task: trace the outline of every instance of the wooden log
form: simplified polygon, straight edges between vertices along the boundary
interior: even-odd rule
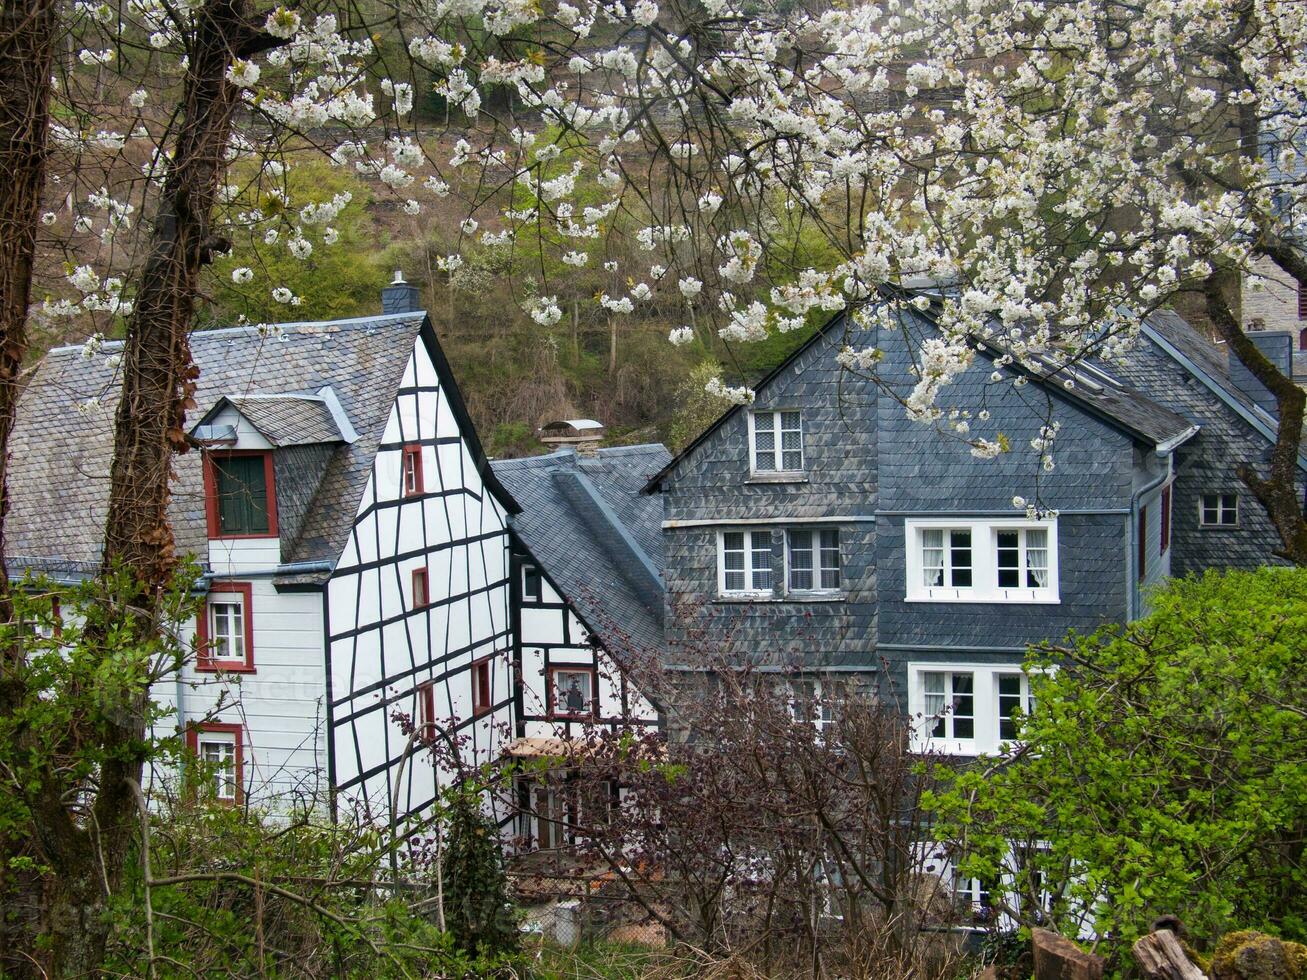
[[[1034,960],[1034,975],[1037,980],[1100,980],[1104,970],[1104,961],[1102,957],[1086,952],[1070,940],[1048,930],[1038,928],[1033,930],[1032,941]]]
[[[1133,953],[1142,973],[1150,980],[1206,980],[1206,974],[1188,958],[1176,934],[1169,930],[1162,930],[1142,937],[1133,946]]]

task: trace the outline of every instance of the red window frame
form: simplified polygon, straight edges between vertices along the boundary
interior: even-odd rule
[[[416,691],[417,699],[416,711],[417,717],[415,721],[421,737],[426,740],[434,740],[437,734],[437,729],[435,705],[435,680],[429,680],[419,684]]]
[[[196,670],[205,672],[256,673],[254,655],[252,583],[244,582],[213,582],[197,618],[195,647],[196,653]],[[209,650],[210,631],[209,618],[209,597],[215,594],[236,593],[242,595],[242,609],[244,625],[244,647],[245,655],[243,659],[220,659],[211,656]]]
[[[471,666],[471,676],[473,716],[478,717],[493,709],[492,682],[492,672],[491,668],[493,656],[474,661]]]
[[[430,604],[429,577],[427,568],[419,568],[412,571],[412,608],[415,610],[423,608]]]
[[[1146,576],[1147,538],[1146,532],[1147,526],[1147,506],[1141,506],[1138,513],[1137,540],[1137,556],[1138,562],[1137,579],[1142,582]]]
[[[186,733],[186,742],[188,750],[198,758],[199,754],[199,737],[201,733],[228,734],[233,735],[235,774],[235,800],[214,800],[225,805],[241,805],[244,801],[244,749],[243,726],[238,723],[207,722],[189,724]]]
[[[550,666],[547,673],[546,695],[548,715],[551,719],[572,720],[596,719],[598,715],[598,702],[599,698],[597,670],[594,666],[561,664]],[[580,714],[559,711],[555,702],[555,674],[561,672],[588,672],[591,676],[591,694],[589,711]]]
[[[272,450],[205,450],[203,458],[203,476],[207,531],[209,539],[231,540],[276,538],[279,534],[276,497],[275,474]],[[268,511],[268,532],[259,534],[222,534],[218,508],[217,481],[213,466],[213,458],[257,457],[263,457]]]
[[[1161,508],[1160,517],[1160,538],[1159,555],[1164,554],[1170,546],[1171,526],[1172,494],[1171,486],[1167,485],[1162,491],[1160,503]]]
[[[422,448],[420,444],[405,444],[402,449],[401,466],[401,496],[407,497],[420,495],[424,493],[424,485],[422,461]],[[410,477],[413,477],[410,485]]]

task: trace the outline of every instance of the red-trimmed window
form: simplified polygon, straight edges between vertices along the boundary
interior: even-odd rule
[[[435,739],[437,734],[435,688],[435,681],[426,681],[417,687],[417,722],[421,737],[429,741]]]
[[[428,581],[428,572],[426,568],[414,569],[412,576],[412,608],[416,610],[427,606],[430,602],[430,597]]]
[[[1160,531],[1160,539],[1159,554],[1164,554],[1168,549],[1170,544],[1172,500],[1172,490],[1170,484],[1163,489],[1161,494]]]
[[[186,735],[188,747],[205,769],[207,791],[219,802],[234,805],[240,804],[244,797],[244,759],[242,725],[238,724],[209,722],[190,726]]]
[[[487,658],[473,662],[471,670],[472,678],[472,692],[473,712],[474,716],[479,716],[491,710],[493,706],[492,695],[492,658]]]
[[[1137,579],[1142,582],[1146,576],[1147,542],[1147,506],[1141,506],[1138,513],[1137,536]]]
[[[253,635],[252,584],[239,582],[213,582],[197,623],[196,640],[196,668],[203,671],[255,672]]]
[[[596,715],[597,693],[597,673],[593,668],[584,666],[558,666],[549,668],[549,681],[547,688],[549,714],[554,718],[567,719],[590,719]]]
[[[422,462],[422,447],[416,443],[403,446],[402,457],[402,495],[408,497],[424,493]]]
[[[275,537],[278,532],[273,457],[271,451],[207,451],[204,458],[204,479],[207,525],[209,538],[252,538]]]

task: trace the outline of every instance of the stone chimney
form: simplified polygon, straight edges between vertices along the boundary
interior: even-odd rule
[[[578,456],[594,456],[606,435],[606,430],[602,423],[591,419],[569,419],[550,422],[541,427],[539,438],[544,445],[552,447],[561,447],[570,446],[574,448]]]
[[[1293,377],[1293,363],[1294,336],[1289,331],[1249,331],[1246,335],[1271,362],[1289,379]],[[1231,350],[1228,355],[1228,370],[1232,382],[1268,413],[1274,414],[1278,411],[1275,398],[1252,374]]]
[[[406,282],[401,270],[395,270],[395,279],[381,290],[382,314],[391,314],[417,312],[421,310],[420,292],[417,287]]]

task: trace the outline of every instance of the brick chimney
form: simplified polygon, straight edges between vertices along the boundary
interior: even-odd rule
[[[1293,376],[1293,364],[1294,335],[1285,331],[1263,331],[1248,331],[1247,336],[1270,361],[1289,379]],[[1232,382],[1268,413],[1273,414],[1277,413],[1277,405],[1274,397],[1252,374],[1231,350],[1228,356],[1228,371]]]
[[[381,290],[382,314],[391,314],[417,312],[421,310],[420,293],[417,287],[406,282],[401,270],[395,270],[395,279]]]

